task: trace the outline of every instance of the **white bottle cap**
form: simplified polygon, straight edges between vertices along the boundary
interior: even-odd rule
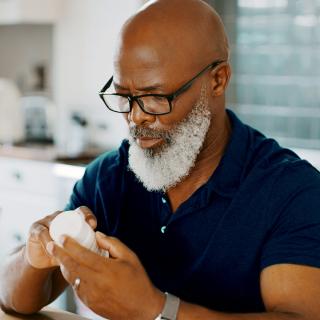
[[[61,236],[66,235],[74,239],[80,244],[88,249],[107,257],[109,256],[108,251],[100,250],[97,245],[94,231],[91,227],[85,220],[84,216],[80,213],[76,211],[65,211],[56,216],[52,221],[50,225],[49,232],[50,236],[56,243],[61,244]]]
[[[79,242],[84,236],[86,236],[84,228],[84,223],[85,223],[84,219],[82,215],[75,211],[65,211],[56,216],[56,217],[51,223],[49,232],[52,239],[58,243],[60,243],[60,237],[63,235],[67,235],[71,237]]]

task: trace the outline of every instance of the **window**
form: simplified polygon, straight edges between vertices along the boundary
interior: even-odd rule
[[[276,138],[282,145],[290,147],[316,148],[320,149],[320,0],[237,0],[229,1],[215,0],[213,4],[222,16],[230,39],[232,54],[231,60],[233,68],[233,76],[228,93],[228,105],[237,112],[242,120],[261,131],[268,136]]]

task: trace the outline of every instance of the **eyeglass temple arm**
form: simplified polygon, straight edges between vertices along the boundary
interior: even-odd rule
[[[226,61],[224,60],[218,60],[209,65],[204,69],[201,71],[190,80],[181,87],[178,91],[173,94],[169,95],[167,95],[167,98],[171,100],[175,99],[175,98],[190,88],[194,81],[202,74],[211,68],[213,68]],[[113,76],[112,76],[102,89],[99,94],[102,94],[110,87],[113,80]]]
[[[195,80],[201,75],[208,70],[216,67],[220,64],[226,61],[224,60],[221,60],[214,62],[201,71],[190,80],[186,83],[177,91],[173,94],[168,96],[169,99],[172,100],[174,99],[181,94],[189,89],[192,85]]]
[[[113,75],[101,90],[99,93],[100,94],[104,94],[106,90],[110,87],[113,80]]]

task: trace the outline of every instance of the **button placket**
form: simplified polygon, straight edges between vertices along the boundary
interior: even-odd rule
[[[167,231],[167,229],[168,223],[171,217],[171,212],[170,207],[166,198],[164,194],[161,197],[161,202],[162,206],[161,206],[163,214],[162,225],[160,228],[160,231],[163,236]]]

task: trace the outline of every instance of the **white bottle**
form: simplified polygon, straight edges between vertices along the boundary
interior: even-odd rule
[[[106,257],[110,257],[108,251],[103,250],[98,247],[95,236],[95,232],[91,227],[85,220],[83,215],[76,211],[65,211],[56,216],[52,221],[50,225],[49,232],[51,237],[56,243],[60,244],[60,239],[62,235],[66,235],[74,239],[81,245],[94,252]]]

